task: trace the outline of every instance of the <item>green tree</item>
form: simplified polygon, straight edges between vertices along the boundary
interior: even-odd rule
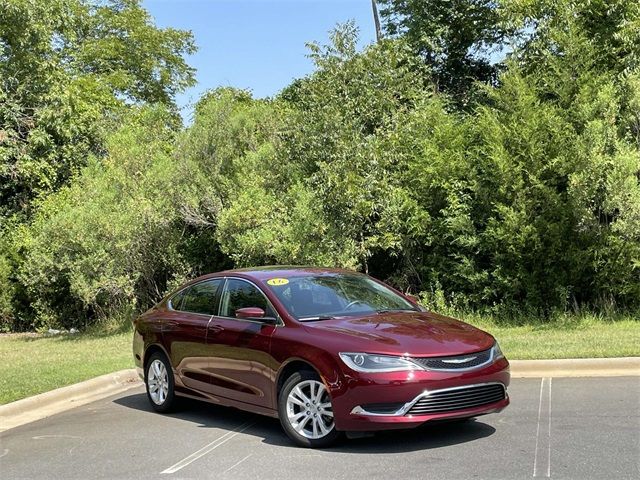
[[[361,267],[368,271],[369,258],[390,247],[395,240],[393,234],[382,232],[378,225],[380,219],[398,198],[395,194],[398,167],[393,158],[380,148],[380,142],[397,128],[399,114],[412,109],[421,98],[432,93],[422,63],[403,41],[387,40],[368,47],[361,53],[356,52],[357,29],[351,24],[346,24],[332,32],[330,45],[310,44],[311,56],[316,65],[316,73],[296,84],[294,95],[287,91],[285,98],[292,98],[293,113],[288,116],[280,153],[285,156],[282,161],[299,165],[302,185],[314,194],[312,204],[320,216],[325,234],[311,239],[321,251],[321,242],[326,239],[336,264]]]
[[[55,325],[69,327],[146,307],[161,297],[174,278],[181,279],[191,272],[181,253],[184,235],[177,209],[185,195],[183,187],[189,183],[172,156],[176,124],[175,118],[162,107],[133,109],[124,125],[108,138],[105,159],[99,160],[93,157],[74,179],[71,185],[64,187],[41,202],[33,221],[15,230],[13,243],[23,256],[17,270],[18,278],[30,301],[30,306],[19,314],[17,328],[30,328]]]
[[[163,103],[172,107],[175,93],[194,83],[193,69],[185,63],[184,56],[195,50],[191,33],[183,31],[157,28],[138,0],[116,0],[105,2],[81,0],[0,0],[0,214],[28,213],[33,199],[64,186],[79,167],[86,164],[88,154],[102,154],[105,131],[120,116],[126,114],[126,105],[133,103]]]
[[[275,101],[253,100],[242,91],[222,89],[209,93],[198,104],[194,121],[179,149],[202,174],[190,176],[204,180],[197,189],[206,193],[196,212],[190,212],[189,218],[215,229],[222,250],[239,265],[267,263],[309,263],[367,268],[369,258],[393,241],[392,235],[382,234],[377,226],[381,214],[396,197],[392,195],[395,167],[390,158],[379,150],[379,139],[395,128],[395,115],[412,107],[424,90],[421,62],[402,41],[384,41],[358,54],[355,47],[357,33],[353,24],[346,24],[333,32],[330,46],[310,45],[311,56],[318,68],[314,74],[295,83]]]
[[[283,119],[291,113],[287,107],[276,101],[255,100],[245,91],[227,88],[222,88],[206,93],[196,106],[194,123],[184,134],[180,143],[182,169],[189,171],[197,201],[182,208],[183,221],[195,228],[195,235],[212,234],[222,250],[238,265],[269,263],[304,262],[305,241],[303,237],[293,236],[292,227],[310,239],[316,230],[305,231],[301,221],[307,221],[304,225],[311,227],[316,217],[307,209],[306,197],[313,192],[300,192],[299,198],[290,198],[292,186],[301,178],[299,159],[288,160],[276,154],[283,146],[280,136],[285,124]]]
[[[380,10],[386,32],[392,36],[403,36],[432,70],[437,90],[449,93],[462,105],[469,101],[469,95],[475,81],[493,83],[497,80],[498,68],[491,59],[491,54],[501,47],[508,32],[503,27],[498,2],[491,0],[378,0],[381,5]]]
[[[228,267],[280,263],[312,264],[359,268],[413,292],[426,292],[425,298],[463,308],[552,316],[553,310],[577,307],[638,309],[640,305],[640,85],[637,3],[618,0],[503,0],[499,14],[508,31],[517,32],[515,48],[505,62],[497,82],[473,86],[479,94],[469,109],[469,87],[456,97],[430,82],[439,78],[438,59],[429,66],[408,32],[356,51],[357,30],[351,22],[333,31],[329,45],[310,44],[315,72],[290,84],[276,99],[255,99],[246,91],[224,87],[206,93],[196,105],[193,125],[181,132],[172,107],[130,105],[155,101],[154,88],[116,90],[120,78],[107,73],[71,76],[62,65],[52,69],[60,83],[33,82],[33,98],[47,106],[51,123],[27,123],[28,129],[1,130],[4,152],[19,152],[44,179],[61,169],[70,180],[40,188],[41,197],[19,196],[6,212],[32,207],[34,215],[5,217],[0,233],[0,328],[31,328],[54,324],[69,326],[146,307],[183,278]],[[74,127],[54,148],[39,125]],[[0,113],[22,120],[16,97],[4,96]],[[452,70],[447,75],[460,84],[481,78]],[[383,2],[416,7],[445,2]],[[430,18],[446,31],[453,19]],[[462,2],[488,8],[497,15],[496,5],[485,2]],[[68,105],[51,92],[66,92]],[[12,2],[25,8],[41,4]],[[48,79],[43,59],[41,77]],[[18,133],[29,134],[15,144]]]
[[[501,0],[502,23],[508,26],[508,30],[520,32],[514,57],[520,59],[520,66],[528,71],[533,71],[555,61],[589,61],[592,68],[602,71],[631,73],[640,66],[640,3],[631,1],[619,0]],[[589,55],[579,49],[586,46]]]
[[[12,323],[13,314],[14,282],[11,281],[10,275],[12,274],[12,270],[8,260],[4,255],[0,255],[0,331],[8,330]]]

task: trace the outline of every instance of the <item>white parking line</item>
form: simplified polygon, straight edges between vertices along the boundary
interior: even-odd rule
[[[551,477],[551,418],[552,406],[551,402],[552,386],[552,382],[553,378],[549,378],[548,390],[548,440],[547,463],[547,468],[546,477]]]
[[[535,477],[537,473],[537,464],[539,441],[540,423],[542,411],[542,405],[544,382],[545,378],[542,377],[540,386],[539,405],[538,416],[536,437],[535,448],[534,460],[533,475]]]
[[[198,459],[222,445],[230,440],[237,435],[254,425],[254,422],[248,422],[243,424],[195,452],[182,460],[161,472],[161,474],[171,474],[176,472],[187,466]]]
[[[251,454],[249,454],[239,461],[234,464],[223,472],[223,474],[227,473],[228,472],[234,468],[242,463],[250,457],[253,455]]]
[[[536,443],[534,459],[533,477],[544,477],[549,478],[551,475],[551,398],[552,378],[542,378],[540,388],[539,406],[536,439]],[[540,432],[542,423],[547,423],[547,433],[546,438],[540,439]],[[545,398],[545,381],[546,381],[548,392],[548,398],[546,402],[545,408],[543,408],[543,401]],[[546,451],[546,457],[543,461],[542,456],[545,449]],[[543,418],[545,414],[547,418]],[[543,444],[546,440],[546,445]]]

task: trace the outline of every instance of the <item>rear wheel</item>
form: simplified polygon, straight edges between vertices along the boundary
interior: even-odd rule
[[[306,371],[301,371],[293,374],[286,380],[279,395],[278,404],[279,417],[285,433],[297,444],[304,447],[318,448],[327,446],[334,442],[341,434],[335,429],[333,409],[328,391],[318,375],[314,372]]]
[[[164,354],[156,352],[150,358],[145,371],[145,380],[147,395],[152,407],[157,411],[162,413],[169,412],[175,405],[174,380],[172,370],[168,360]]]

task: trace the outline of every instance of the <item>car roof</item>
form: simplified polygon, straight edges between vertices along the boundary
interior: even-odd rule
[[[267,266],[243,268],[223,271],[210,276],[221,276],[233,274],[237,274],[255,279],[260,281],[276,277],[288,278],[297,276],[320,275],[343,274],[357,274],[359,273],[351,270],[309,266]]]

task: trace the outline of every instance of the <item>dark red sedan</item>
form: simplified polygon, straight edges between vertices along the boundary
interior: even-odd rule
[[[413,427],[432,420],[466,418],[500,411],[508,405],[509,365],[493,336],[460,321],[427,311],[407,296],[366,275],[344,270],[300,267],[265,267],[227,271],[204,276],[189,282],[135,320],[133,347],[135,362],[146,385],[148,397],[154,409],[164,413],[173,407],[178,396],[195,398],[279,418],[287,435],[299,445],[311,447],[327,446],[342,433]]]

